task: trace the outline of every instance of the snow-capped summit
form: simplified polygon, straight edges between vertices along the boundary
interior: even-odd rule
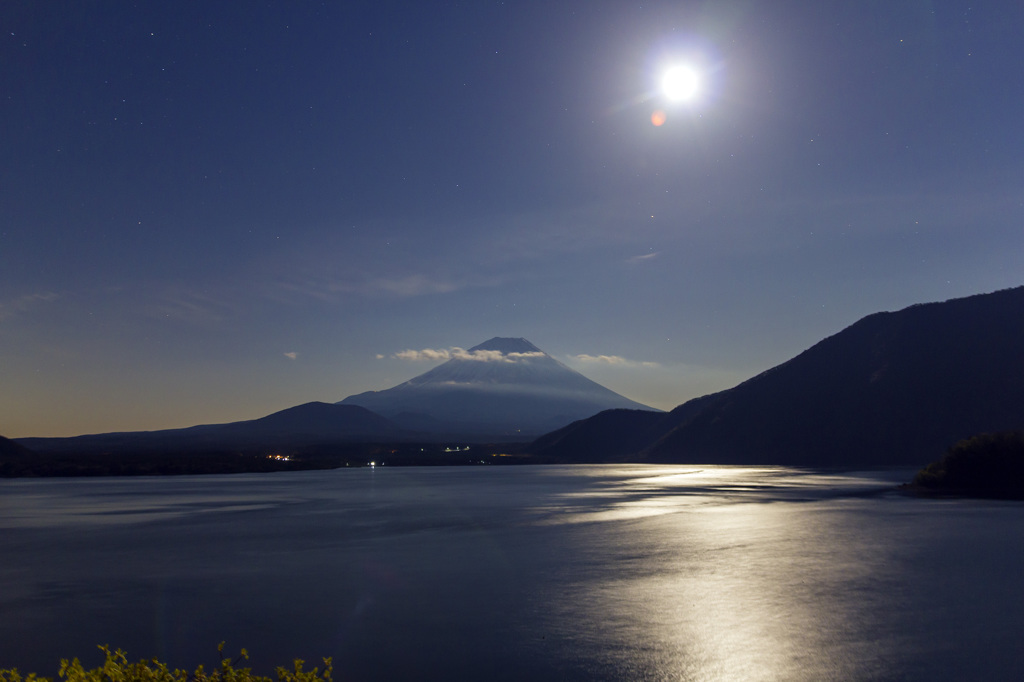
[[[618,408],[653,410],[649,407],[626,398],[594,382],[556,360],[525,339],[495,337],[467,350],[454,349],[445,363],[387,390],[367,392],[347,397],[340,403],[362,406],[409,428],[439,432],[518,436],[544,433],[607,409]]]
[[[469,352],[484,351],[499,351],[505,354],[518,353],[543,353],[540,349],[524,338],[499,337],[495,337],[469,349]]]

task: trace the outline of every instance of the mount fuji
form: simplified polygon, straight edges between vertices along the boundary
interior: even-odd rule
[[[453,349],[446,363],[390,389],[353,395],[338,403],[309,402],[253,420],[146,432],[119,432],[60,438],[22,438],[15,442],[0,438],[0,475],[83,475],[137,473],[203,473],[275,470],[279,468],[327,468],[370,461],[385,450],[390,460],[468,463],[462,455],[424,455],[423,445],[443,443],[454,439],[482,443],[520,443],[609,409],[624,408],[631,414],[661,415],[656,410],[626,398],[582,376],[523,339],[494,338],[469,350]]]
[[[620,408],[660,412],[655,409],[629,399],[589,379],[558,361],[525,339],[495,337],[466,351],[457,350],[445,363],[387,390],[365,392],[347,397],[337,404],[361,406],[389,419],[406,429],[423,432],[515,436],[545,433],[608,409]]]

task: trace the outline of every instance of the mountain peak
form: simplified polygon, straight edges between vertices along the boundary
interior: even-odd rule
[[[410,423],[402,415],[416,414],[415,428],[456,433],[487,433],[493,437],[539,435],[610,408],[652,409],[611,391],[559,362],[524,338],[495,337],[466,351],[454,352],[448,361],[399,385],[380,391],[371,391],[347,397],[339,404],[361,406],[398,423]]]
[[[515,353],[535,353],[542,352],[540,349],[524,338],[495,337],[469,349],[469,352],[482,351],[499,351],[504,354]]]

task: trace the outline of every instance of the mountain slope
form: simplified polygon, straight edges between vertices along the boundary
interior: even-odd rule
[[[820,465],[926,463],[955,441],[981,432],[1024,429],[1024,291],[1023,287],[967,298],[914,306],[897,312],[872,314],[792,359],[729,390],[688,402],[667,414],[655,430],[632,427],[620,446],[600,457],[664,462],[777,463]],[[603,414],[575,427],[572,441],[545,436],[531,450],[552,458],[572,458],[574,443],[584,440],[588,431],[603,428],[602,422],[612,417]]]
[[[0,459],[9,458],[17,458],[29,456],[33,454],[29,449],[13,440],[0,436]]]
[[[653,442],[666,431],[665,421],[670,415],[645,410],[611,409],[587,419],[577,421],[537,439],[529,446],[528,451],[547,459],[572,463],[612,463],[639,460],[637,442]]]
[[[458,352],[443,364],[392,388],[349,396],[338,404],[362,406],[406,426],[435,431],[515,435],[520,434],[539,434],[608,409],[620,408],[648,410],[653,409],[624,397],[590,380],[551,357],[525,339],[495,337],[466,351]]]
[[[173,451],[185,454],[198,451],[264,449],[369,440],[401,439],[400,429],[387,419],[358,406],[345,406],[319,402],[310,402],[257,419],[223,424],[202,425],[186,428],[144,432],[121,432],[62,438],[19,438],[19,443],[41,453],[56,454],[90,454],[103,453],[118,454],[132,452],[148,453]]]

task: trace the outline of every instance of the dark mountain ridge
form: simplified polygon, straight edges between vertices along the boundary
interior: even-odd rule
[[[13,457],[24,457],[33,455],[32,451],[27,448],[23,445],[13,440],[0,436],[0,458]]]
[[[560,460],[802,464],[818,466],[912,464],[925,464],[954,442],[981,432],[1024,429],[1024,286],[1012,289],[870,315],[786,362],[728,390],[689,401],[652,423],[645,417],[603,413],[538,439],[529,449],[537,455]],[[603,442],[592,435],[614,419],[626,433]],[[588,451],[585,446],[597,442],[598,449]]]
[[[118,432],[62,438],[18,438],[19,443],[42,454],[114,454],[168,452],[175,451],[185,454],[195,451],[270,449],[363,440],[376,441],[391,439],[401,440],[405,435],[394,423],[361,407],[317,402],[310,402],[257,419],[223,424],[200,425],[186,428],[141,432]]]

